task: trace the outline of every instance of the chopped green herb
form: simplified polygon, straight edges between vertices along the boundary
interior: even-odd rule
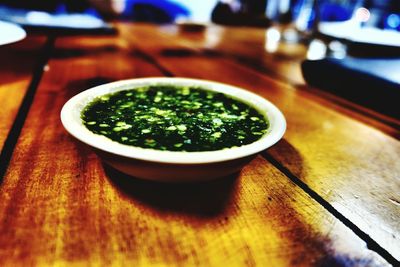
[[[175,126],[170,126],[166,128],[166,130],[173,131],[177,129]]]
[[[105,95],[97,98],[87,105],[82,112],[81,117],[86,127],[91,131],[97,134],[103,135],[113,140],[124,144],[160,150],[181,151],[210,151],[233,147],[237,147],[251,143],[261,138],[267,131],[270,123],[257,110],[246,104],[223,94],[196,87],[181,87],[165,85],[135,88]]]
[[[216,132],[211,135],[216,138],[220,138],[222,134],[220,133],[222,132]]]
[[[188,128],[184,125],[177,125],[176,128],[180,131],[186,131],[187,129]]]

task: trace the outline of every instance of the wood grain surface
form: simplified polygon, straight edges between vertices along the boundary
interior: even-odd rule
[[[265,29],[240,27],[238,28],[226,28],[213,25],[208,27],[203,31],[195,33],[182,30],[178,26],[170,25],[159,27],[156,32],[152,31],[152,26],[144,24],[137,26],[133,34],[137,33],[141,36],[151,38],[156,35],[162,46],[153,42],[145,44],[147,50],[151,49],[155,50],[161,55],[167,57],[186,57],[190,56],[220,58],[228,58],[239,64],[293,86],[297,89],[311,93],[307,97],[325,106],[329,107],[358,120],[381,130],[398,139],[400,138],[400,121],[394,118],[386,116],[347,100],[334,95],[331,93],[306,86],[301,72],[300,65],[301,61],[307,57],[307,49],[306,45],[293,43],[287,44],[281,42],[277,43],[276,51],[268,51],[266,47],[268,43],[268,34]]]
[[[387,266],[387,262],[374,252],[368,249],[362,240],[268,161],[260,156],[253,161],[239,174],[202,184],[171,185],[148,182],[126,176],[106,166],[87,148],[70,137],[61,126],[59,115],[62,106],[70,97],[94,85],[125,78],[166,75],[165,71],[135,48],[140,43],[151,43],[158,39],[127,35],[123,31],[119,37],[104,38],[100,37],[84,38],[71,37],[59,38],[17,144],[9,167],[0,188],[0,266],[40,266],[101,265],[129,266],[166,265],[185,266],[199,265],[206,266],[220,266],[224,264],[231,266]],[[231,79],[229,83],[238,84],[241,80],[235,77],[238,73],[229,65],[222,69],[219,62],[215,61],[214,70],[208,59],[202,63],[194,58],[182,58],[169,63],[177,64],[173,72],[180,76],[185,64],[187,69],[193,71],[192,76],[207,76],[218,69],[220,75]],[[247,77],[257,85],[281,92],[281,85],[257,75]],[[293,92],[277,103],[283,110],[296,101],[297,94]],[[288,142],[284,141],[279,146],[287,147]],[[208,78],[213,79],[217,72]],[[308,107],[315,108],[310,102]]]
[[[0,46],[0,58],[2,63],[0,66],[0,109],[0,152],[3,147],[5,140],[7,137],[26,92],[33,75],[35,65],[37,62],[41,48],[45,42],[45,38],[36,36],[37,37],[30,37],[20,42],[3,46]]]
[[[369,126],[355,120],[342,113],[342,109],[334,110],[332,105],[326,106],[313,100],[307,92],[296,90],[283,82],[251,70],[235,62],[222,58],[195,54],[177,55],[165,54],[165,50],[186,48],[185,38],[181,43],[179,33],[175,35],[164,30],[149,31],[147,26],[131,28],[123,28],[125,35],[133,38],[132,44],[149,55],[164,68],[175,75],[215,80],[243,87],[259,94],[274,102],[285,114],[288,124],[288,128],[284,140],[267,152],[271,155],[283,166],[326,200],[360,229],[375,240],[398,260],[400,259],[400,164],[400,145],[399,141]],[[151,33],[159,41],[157,45],[148,45],[138,40],[149,37]]]

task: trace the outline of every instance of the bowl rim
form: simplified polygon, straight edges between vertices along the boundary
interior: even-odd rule
[[[88,89],[74,96],[65,103],[60,113],[61,121],[67,132],[80,141],[98,150],[110,153],[115,155],[137,160],[147,161],[170,164],[195,164],[214,163],[232,160],[242,158],[256,154],[270,147],[280,140],[284,134],[286,129],[286,121],[281,111],[272,103],[259,95],[238,87],[208,80],[187,78],[169,77],[151,77],[147,78],[141,78],[122,80],[101,85]],[[198,86],[207,90],[221,92],[233,98],[237,99],[250,105],[258,110],[262,114],[268,118],[270,125],[267,133],[257,141],[243,146],[213,151],[185,152],[187,151],[164,151],[121,144],[104,136],[95,134],[86,128],[82,122],[80,115],[83,108],[95,98],[105,94],[138,87],[158,84],[167,84],[185,86]]]

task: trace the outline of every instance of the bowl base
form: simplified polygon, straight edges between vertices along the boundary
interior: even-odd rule
[[[230,175],[238,172],[255,157],[254,155],[243,158],[227,161],[204,164],[170,164],[155,162],[143,161],[135,159],[118,156],[101,151],[95,151],[104,162],[117,170],[130,176],[142,179],[163,182],[194,182],[211,180]]]

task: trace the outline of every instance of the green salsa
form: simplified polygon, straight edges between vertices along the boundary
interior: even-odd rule
[[[95,134],[103,135],[120,143],[145,148],[174,151],[211,151],[240,146],[249,144],[259,139],[268,131],[269,121],[254,108],[244,103],[229,97],[225,94],[211,91],[197,87],[182,87],[170,85],[157,85],[125,90],[101,96],[95,99],[84,108],[81,114],[81,118],[85,126]]]

